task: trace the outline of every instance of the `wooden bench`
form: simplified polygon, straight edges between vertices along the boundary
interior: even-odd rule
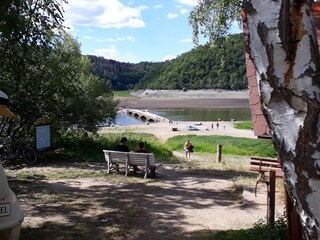
[[[119,164],[121,164],[125,165],[125,176],[127,176],[130,168],[133,167],[134,171],[135,169],[134,165],[135,166],[142,166],[144,167],[144,171],[145,173],[144,177],[145,179],[150,172],[151,177],[155,177],[156,173],[156,165],[155,158],[154,154],[150,153],[143,153],[127,152],[123,152],[108,150],[103,150],[106,162],[107,160],[107,171],[108,175],[114,168],[118,171],[119,171]]]
[[[274,170],[276,174],[276,177],[281,178],[283,177],[283,172],[281,166],[281,165],[278,159],[267,158],[257,157],[251,157],[250,162],[250,166],[249,170],[251,171],[260,172],[269,172],[270,170]]]

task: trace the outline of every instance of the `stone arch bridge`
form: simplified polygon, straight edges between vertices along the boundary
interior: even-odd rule
[[[165,118],[155,114],[151,113],[150,112],[146,110],[130,109],[123,109],[123,112],[132,117],[134,117],[146,122],[155,122],[166,121],[169,120]]]

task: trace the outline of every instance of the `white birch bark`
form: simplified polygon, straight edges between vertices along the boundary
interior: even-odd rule
[[[249,32],[249,53],[256,70],[256,76],[260,90],[263,111],[266,116],[273,134],[273,139],[283,165],[286,187],[301,219],[305,239],[320,239],[320,133],[319,129],[320,125],[319,118],[320,102],[320,61],[318,48],[311,9],[311,0],[246,0],[244,8],[246,13]]]

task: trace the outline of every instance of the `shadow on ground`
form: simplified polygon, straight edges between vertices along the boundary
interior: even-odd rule
[[[46,180],[44,170],[40,167],[33,167],[37,173],[23,178],[15,178],[14,175],[8,177],[10,185],[19,197],[21,207],[25,216],[20,240],[34,239],[35,235],[38,239],[49,240],[53,239],[57,240],[80,239],[84,240],[105,239],[120,239],[163,240],[196,239],[200,232],[208,230],[206,224],[201,221],[201,215],[198,223],[192,215],[192,211],[205,212],[209,206],[224,207],[230,209],[242,207],[238,197],[242,190],[235,187],[229,181],[232,176],[249,175],[245,172],[240,172],[199,169],[195,170],[186,168],[179,165],[162,165],[155,179],[143,179],[143,171],[135,175],[130,174],[128,178],[123,178],[123,172],[112,174],[116,176],[113,180],[103,179],[74,179]],[[77,168],[82,169],[93,169],[98,170],[105,167],[103,164],[95,166],[91,164],[70,164],[70,171]],[[250,202],[251,209],[257,208],[258,204]],[[213,216],[212,221],[220,221]],[[192,230],[200,227],[203,230]],[[216,187],[211,186],[216,183]]]

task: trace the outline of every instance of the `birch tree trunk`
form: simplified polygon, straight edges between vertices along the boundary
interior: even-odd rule
[[[273,140],[280,157],[285,175],[286,188],[299,214],[305,239],[320,239],[320,123],[319,118],[320,102],[320,63],[318,47],[311,9],[313,1],[303,0],[245,0],[244,9],[246,17],[245,21],[248,27],[249,46],[246,46],[256,70],[256,76],[259,87],[263,111],[268,121],[273,136]]]

